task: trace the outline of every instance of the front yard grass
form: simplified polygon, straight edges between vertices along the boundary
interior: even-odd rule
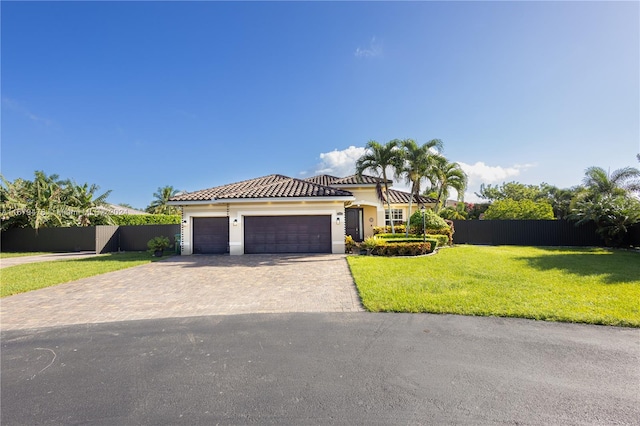
[[[51,254],[51,252],[0,252],[0,259],[4,259],[16,257],[33,256],[49,254]]]
[[[146,252],[128,252],[126,253],[113,253],[81,259],[52,261],[24,264],[0,269],[0,297],[16,294],[51,286],[109,272],[123,269],[148,263],[169,257],[155,258]]]
[[[361,256],[349,256],[348,262],[364,305],[370,312],[420,312],[529,318],[543,320],[640,327],[640,253],[636,252],[595,248],[547,248],[504,246],[456,246],[440,250],[437,255],[417,258],[396,258]]]

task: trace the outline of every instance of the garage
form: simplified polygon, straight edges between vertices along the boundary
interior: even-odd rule
[[[331,232],[331,216],[317,215],[315,216],[248,216],[244,218],[244,253],[249,254],[282,253],[332,253]]]
[[[229,252],[229,221],[228,217],[193,217],[193,253],[198,254],[224,254]]]

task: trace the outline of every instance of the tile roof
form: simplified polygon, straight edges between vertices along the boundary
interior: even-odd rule
[[[331,186],[335,182],[341,178],[329,175],[317,175],[319,176],[315,176],[308,178],[306,178],[305,181],[314,183],[326,186]]]
[[[328,186],[337,185],[348,185],[371,184],[380,184],[384,182],[382,178],[375,177],[367,175],[363,175],[360,177],[357,175],[352,175],[345,177],[341,178],[329,175],[320,175],[305,179],[307,181],[313,182]],[[392,180],[387,179],[387,183],[392,183]]]
[[[274,174],[258,178],[188,193],[184,193],[171,198],[170,201],[194,201],[227,200],[265,198],[287,198],[310,197],[347,197],[352,196],[351,192],[334,188],[306,180],[302,180],[281,175]]]
[[[389,189],[389,199],[392,204],[408,204],[411,196],[411,194],[407,192],[391,189]],[[433,203],[436,201],[431,198],[419,195],[413,199],[412,203],[424,204]],[[384,197],[384,191],[382,190],[378,193],[383,202],[386,203],[386,197]]]

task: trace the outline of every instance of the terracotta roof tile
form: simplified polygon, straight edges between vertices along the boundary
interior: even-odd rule
[[[303,180],[275,174],[267,176],[240,182],[188,193],[181,194],[174,197],[169,201],[193,201],[226,200],[264,198],[285,198],[308,197],[329,197],[352,196],[351,192],[338,189]]]
[[[366,185],[382,183],[384,182],[382,178],[375,177],[367,175],[363,175],[360,177],[356,175],[352,175],[345,177],[341,178],[329,175],[320,175],[305,179],[308,181],[317,183],[328,186],[337,185],[351,185],[368,184]],[[392,180],[387,179],[387,183],[392,183]]]
[[[411,194],[407,192],[391,189],[389,189],[389,199],[392,204],[408,204],[411,196]],[[427,204],[436,202],[431,198],[419,195],[413,199],[412,202],[413,203]],[[386,197],[384,197],[384,190],[380,191],[381,196],[383,202],[386,203]]]

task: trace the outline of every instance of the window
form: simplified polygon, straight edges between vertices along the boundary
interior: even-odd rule
[[[399,224],[404,221],[403,220],[403,209],[391,209],[391,213],[394,223],[394,225]],[[388,210],[385,210],[385,224],[388,226],[392,225],[391,224],[389,218],[389,214]]]

